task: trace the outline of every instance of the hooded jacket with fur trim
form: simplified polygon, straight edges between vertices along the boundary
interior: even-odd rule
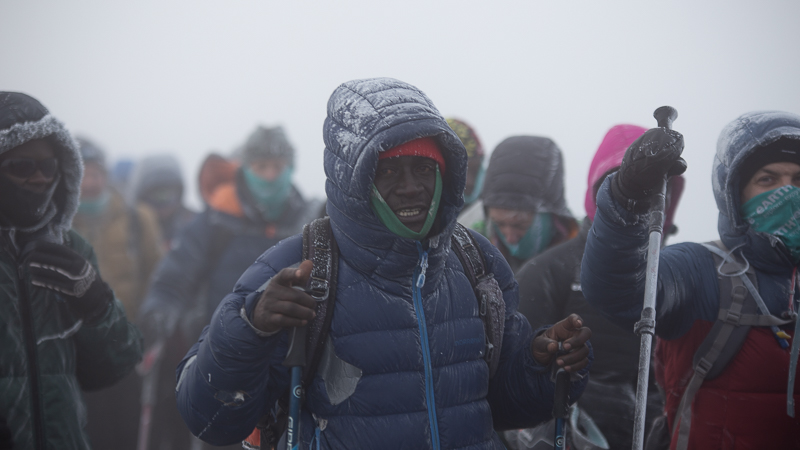
[[[498,372],[491,378],[483,354],[485,335],[473,290],[451,246],[451,236],[462,204],[467,158],[462,144],[424,93],[404,82],[383,78],[347,82],[336,89],[330,99],[324,128],[327,207],[339,252],[338,287],[327,349],[328,366],[344,370],[326,370],[322,365],[308,389],[301,417],[301,448],[325,448],[502,449],[502,445],[494,430],[533,425],[550,417],[553,395],[550,368],[541,366],[531,356],[530,345],[533,334],[524,318],[516,312],[518,287],[504,258],[483,236],[473,234],[503,292],[506,305],[505,331]],[[288,369],[280,365],[287,353],[288,337],[285,329],[272,336],[260,336],[246,320],[260,297],[259,288],[280,270],[301,261],[302,236],[295,236],[266,251],[243,275],[215,313],[211,323],[178,369],[178,406],[193,434],[215,445],[228,444],[244,439],[289,385]],[[437,222],[424,242],[399,237],[388,230],[370,208],[370,192],[380,152],[424,136],[436,139],[447,165]],[[585,381],[572,384],[572,398],[577,398]],[[425,271],[424,281],[414,274]]]
[[[60,163],[60,180],[52,200],[56,206],[56,214],[37,229],[24,232],[13,227],[0,229],[0,415],[4,416],[12,433],[14,448],[27,449],[90,449],[85,431],[86,414],[81,391],[98,389],[111,385],[130,372],[141,357],[141,337],[137,329],[127,321],[121,303],[116,299],[98,322],[89,326],[73,314],[62,297],[54,292],[31,284],[28,268],[23,263],[22,249],[30,239],[46,239],[61,243],[88,259],[99,274],[93,250],[78,234],[70,230],[71,221],[77,208],[82,166],[76,144],[66,129],[36,100],[24,94],[0,92],[0,154],[35,139],[47,139],[53,147]]]
[[[717,378],[706,380],[694,398],[689,448],[800,448],[800,421],[786,415],[786,392],[789,363],[789,350],[780,347],[768,327],[752,327],[740,351]],[[712,182],[719,212],[718,230],[723,243],[749,262],[756,272],[758,290],[771,314],[780,317],[792,304],[797,305],[798,291],[791,291],[794,268],[788,251],[777,237],[752,230],[739,214],[741,181],[737,178],[740,165],[751,153],[780,138],[800,139],[800,115],[771,111],[744,114],[726,127],[719,137],[712,175]],[[679,402],[692,373],[692,357],[717,319],[720,295],[717,268],[710,252],[697,243],[681,243],[663,248],[659,260],[656,334],[660,337],[656,355],[663,366],[666,410],[671,428]],[[646,217],[628,212],[614,201],[609,192],[612,175],[603,184],[598,194],[595,220],[588,236],[581,272],[581,286],[588,302],[626,329],[631,329],[641,314],[645,280],[648,229]],[[800,402],[800,383],[795,382],[795,403]],[[791,326],[785,332],[792,334]]]

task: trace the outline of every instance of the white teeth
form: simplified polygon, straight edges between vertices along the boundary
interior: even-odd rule
[[[416,209],[409,209],[401,210],[396,213],[399,216],[404,217],[408,217],[413,216],[419,214],[422,210],[418,208]]]

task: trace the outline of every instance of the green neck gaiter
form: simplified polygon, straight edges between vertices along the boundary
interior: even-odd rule
[[[415,232],[404,225],[397,217],[382,197],[374,185],[372,186],[371,203],[372,209],[384,225],[392,232],[402,237],[417,240],[422,240],[429,232],[435,220],[441,198],[442,184],[441,176],[437,165],[434,193],[428,210],[428,214],[422,228],[419,232]]]
[[[283,212],[288,197],[291,192],[291,183],[293,171],[293,167],[290,166],[285,168],[275,180],[271,181],[266,180],[260,177],[247,167],[243,168],[245,182],[249,190],[258,203],[262,216],[269,221],[277,220]]]
[[[552,219],[551,214],[547,213],[537,213],[530,227],[524,236],[515,244],[509,244],[503,234],[498,227],[494,225],[494,231],[512,256],[524,260],[536,255],[545,249],[549,244],[552,239],[553,232]]]
[[[99,196],[93,199],[81,199],[78,208],[78,213],[90,216],[100,216],[105,210],[109,203],[111,196],[109,189],[105,189]]]
[[[787,185],[758,195],[743,204],[741,208],[742,216],[754,230],[777,236],[785,245],[790,252],[794,263],[800,262],[800,221],[800,189],[791,185]]]

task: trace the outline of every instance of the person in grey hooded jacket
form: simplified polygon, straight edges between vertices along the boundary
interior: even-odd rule
[[[567,207],[564,192],[564,171],[562,154],[555,142],[548,138],[535,136],[514,136],[501,141],[491,155],[480,200],[462,213],[459,222],[485,235],[501,252],[515,273],[528,260],[547,249],[576,236],[578,231],[578,224]]]

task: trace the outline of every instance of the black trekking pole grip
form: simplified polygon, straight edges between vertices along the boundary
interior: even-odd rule
[[[660,188],[660,192],[651,198],[651,208],[649,212],[649,237],[645,277],[645,287],[643,307],[640,319],[635,325],[634,330],[640,337],[640,349],[633,436],[633,450],[642,450],[644,445],[645,411],[649,380],[650,361],[652,352],[652,340],[655,332],[656,318],[655,306],[657,293],[659,261],[665,215],[665,203],[668,175],[665,175]],[[669,130],[678,114],[675,109],[669,106],[663,106],[655,110],[654,117],[658,121],[658,126]]]
[[[564,368],[559,368],[555,374],[555,380],[553,414],[555,421],[554,444],[554,450],[562,450],[566,449],[566,421],[569,415],[569,399],[570,375]]]
[[[678,115],[677,110],[670,106],[663,106],[656,109],[653,114],[654,117],[657,121],[658,127],[669,129],[672,130],[672,123],[677,119]]]

